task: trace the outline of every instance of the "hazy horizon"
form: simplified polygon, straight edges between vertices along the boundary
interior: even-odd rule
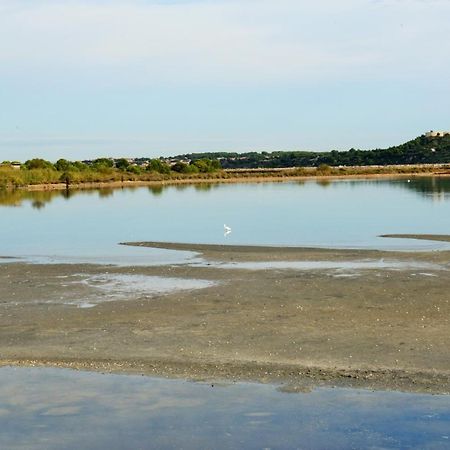
[[[318,151],[384,148],[405,142],[431,129],[450,129],[450,62],[446,55],[450,54],[450,2],[445,0],[319,0],[313,3],[299,0],[110,0],[2,0],[0,7],[0,160],[25,160],[34,157],[79,160],[107,156],[117,157],[162,156],[205,151],[261,151],[294,150]]]
[[[287,151],[328,152],[337,148],[322,149],[316,150],[297,148],[287,149],[249,148],[250,149],[234,150],[236,149],[210,150],[206,149],[202,150],[196,150],[181,152],[162,152],[158,153],[154,151],[139,150],[135,152],[130,151],[126,153],[120,153],[120,150],[115,152],[106,150],[102,153],[97,153],[89,156],[87,153],[84,157],[71,158],[64,156],[47,157],[44,151],[44,155],[37,153],[29,153],[28,158],[0,158],[0,162],[5,160],[10,161],[19,161],[23,163],[27,160],[35,158],[40,158],[47,159],[52,162],[56,162],[58,159],[63,158],[74,161],[91,160],[104,157],[109,158],[148,158],[171,157],[191,153],[218,153],[225,152],[236,153],[257,152],[268,151],[266,152]],[[106,146],[109,148],[120,147],[120,142],[118,143],[111,142],[111,145]],[[346,151],[354,147],[350,147],[345,149],[337,149],[339,151]],[[368,149],[358,149],[361,150],[372,150],[376,148]],[[400,142],[392,145],[402,144],[404,142]],[[34,143],[33,148],[37,145]],[[75,148],[73,152],[77,151]],[[106,145],[104,142],[102,145]]]

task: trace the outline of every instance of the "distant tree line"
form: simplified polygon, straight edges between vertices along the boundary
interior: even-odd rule
[[[111,158],[99,158],[89,162],[71,161],[64,159],[60,159],[55,163],[39,158],[34,158],[23,163],[20,169],[29,170],[52,170],[60,172],[81,172],[86,171],[111,172],[115,169],[122,172],[127,172],[136,174],[140,174],[144,172],[154,172],[162,174],[170,174],[171,172],[184,173],[210,173],[221,169],[220,162],[216,159],[200,158],[188,163],[178,160],[171,164],[161,159],[153,159],[145,160],[144,164],[135,164],[124,158],[115,160]],[[18,162],[3,161],[0,165],[3,166],[20,165]]]
[[[193,161],[204,158],[218,158],[223,169],[252,168],[277,168],[300,167],[319,167],[323,165],[334,166],[361,166],[378,165],[429,164],[450,163],[450,135],[430,138],[423,135],[404,144],[385,149],[365,150],[351,149],[347,151],[316,152],[298,151],[257,152],[237,153],[224,152],[216,153],[194,153],[182,155],[175,158],[189,159]]]
[[[65,183],[67,187],[73,183],[124,181],[154,181],[166,179],[195,177],[199,178],[228,177],[221,169],[264,169],[297,167],[304,171],[309,167],[315,168],[316,174],[324,174],[332,171],[345,171],[344,167],[357,166],[379,166],[417,164],[450,164],[450,135],[431,137],[423,135],[404,144],[385,149],[365,150],[351,149],[347,151],[316,152],[298,151],[257,152],[239,153],[222,152],[216,153],[192,153],[165,159],[136,158],[130,159],[99,158],[88,161],[71,161],[61,158],[55,163],[39,158],[30,159],[24,163],[5,161],[0,164],[0,187],[9,186],[22,186],[34,184]],[[219,172],[215,175],[208,175]]]
[[[22,164],[18,162],[3,161],[0,165],[0,186],[20,186],[33,184],[64,183],[68,186],[73,183],[119,181],[154,180],[199,174],[207,174],[218,171],[221,167],[218,160],[203,158],[187,162],[176,160],[168,162],[163,159],[155,159],[143,158],[131,160],[125,159],[100,158],[90,161],[71,161],[64,159],[60,159],[55,163],[39,158],[33,158]]]

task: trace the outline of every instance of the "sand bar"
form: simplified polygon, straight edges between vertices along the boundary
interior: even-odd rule
[[[296,391],[323,384],[437,393],[450,392],[450,296],[450,252],[385,252],[370,250],[348,250],[223,246],[140,242],[133,245],[196,251],[207,261],[280,261],[291,260],[312,261],[329,260],[344,261],[382,259],[416,263],[404,268],[290,270],[268,269],[263,270],[225,269],[213,264],[145,267],[119,267],[73,264],[44,265],[6,262],[0,265],[0,364],[39,365],[212,380],[244,380],[283,383],[286,389]],[[117,275],[169,277],[211,281],[206,288],[151,294],[134,289],[120,291],[121,296],[100,298],[95,307],[81,309],[73,300],[98,297],[98,288],[80,281],[106,273]],[[417,263],[433,264],[433,269],[421,269]]]
[[[450,242],[450,236],[448,235],[423,234],[384,234],[386,235],[382,235],[379,237],[389,238],[393,238],[410,239],[436,241],[446,242]]]

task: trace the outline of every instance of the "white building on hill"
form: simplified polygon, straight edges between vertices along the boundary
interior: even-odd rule
[[[450,135],[450,131],[434,131],[432,130],[426,133],[425,132],[426,137],[442,137],[446,135]]]

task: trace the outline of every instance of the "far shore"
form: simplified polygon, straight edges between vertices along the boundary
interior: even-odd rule
[[[246,170],[240,170],[226,171],[201,177],[194,177],[172,178],[153,180],[118,180],[112,181],[72,183],[68,185],[64,183],[37,184],[17,187],[30,191],[95,189],[110,188],[163,186],[178,185],[249,183],[256,183],[317,180],[325,182],[343,179],[379,179],[425,177],[450,177],[450,169],[445,165],[437,166],[389,166],[385,168],[386,172],[380,173],[374,173],[374,169],[369,167],[354,168],[351,170],[360,170],[359,174],[345,171],[341,174],[318,174],[314,171],[308,174],[296,175],[296,169]]]

